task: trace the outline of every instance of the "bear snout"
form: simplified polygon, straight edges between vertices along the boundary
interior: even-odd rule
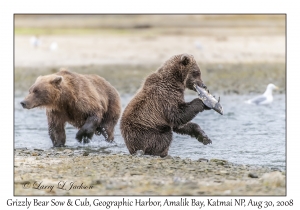
[[[25,107],[26,109],[26,102],[25,101],[21,101],[20,103],[24,109]]]

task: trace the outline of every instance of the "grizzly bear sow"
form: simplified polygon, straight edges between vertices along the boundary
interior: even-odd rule
[[[201,78],[201,72],[193,56],[185,54],[173,56],[167,61],[154,73],[148,76],[140,89],[126,107],[121,118],[121,132],[130,153],[133,154],[138,150],[143,150],[145,154],[151,155],[155,155],[163,157],[168,155],[168,151],[172,140],[172,132],[189,135],[206,145],[211,143],[211,141],[204,132],[197,124],[190,122],[197,114],[207,108],[199,98],[196,98],[190,102],[186,103],[184,99],[184,92],[185,88],[195,91],[193,84],[206,88]]]
[[[48,121],[48,126],[49,134],[53,144],[55,147],[64,146],[66,141],[65,126],[67,122],[79,129],[76,135],[76,139],[80,142],[88,143],[94,133],[97,135],[103,135],[107,141],[113,141],[114,137],[114,128],[120,116],[121,109],[120,96],[114,87],[104,79],[97,75],[82,75],[62,69],[62,70],[54,74],[38,77],[33,85],[29,88],[29,93],[21,103],[23,108],[30,109],[37,107],[42,107],[46,108],[46,113]]]

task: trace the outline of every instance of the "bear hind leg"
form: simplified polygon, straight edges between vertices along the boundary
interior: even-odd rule
[[[119,116],[117,113],[115,116],[108,114],[106,114],[101,123],[101,126],[97,128],[97,132],[100,134],[102,134],[105,138],[106,141],[111,142],[114,140],[114,129],[118,121],[119,117]]]
[[[164,157],[168,155],[168,151],[172,140],[172,132],[170,131],[168,132],[163,133],[157,132],[151,133],[149,138],[145,137],[146,140],[147,138],[147,142],[145,150],[144,149],[145,155],[152,155],[157,156]]]

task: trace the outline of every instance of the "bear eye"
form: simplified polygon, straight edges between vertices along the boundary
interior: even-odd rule
[[[196,71],[193,71],[193,76],[197,77],[198,76],[200,75],[200,72]]]
[[[33,93],[38,93],[38,91],[39,90],[35,89],[34,88]]]

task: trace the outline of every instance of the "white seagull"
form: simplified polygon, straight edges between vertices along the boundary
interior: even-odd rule
[[[267,88],[263,95],[261,95],[247,101],[246,102],[246,103],[251,104],[260,105],[264,105],[272,103],[273,99],[273,97],[272,93],[273,89],[278,89],[278,87],[273,84],[269,84],[267,87]]]
[[[40,41],[38,37],[36,36],[34,36],[30,38],[30,44],[34,47],[36,48],[37,47],[40,45]]]

